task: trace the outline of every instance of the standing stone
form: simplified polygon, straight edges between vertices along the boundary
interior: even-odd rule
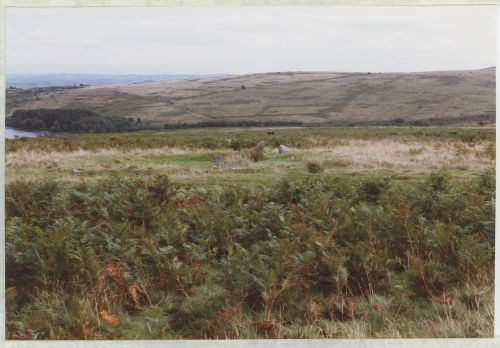
[[[264,159],[264,154],[265,142],[263,141],[261,141],[254,147],[250,150],[250,158],[255,162],[257,162]]]

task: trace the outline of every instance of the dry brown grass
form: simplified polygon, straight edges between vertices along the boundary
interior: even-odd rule
[[[88,158],[100,156],[115,158],[128,158],[132,156],[147,156],[170,155],[199,154],[208,154],[216,152],[212,150],[196,149],[188,149],[172,147],[160,147],[162,148],[144,149],[137,148],[123,151],[112,149],[101,149],[97,151],[94,151],[79,149],[75,151],[67,151],[63,152],[51,151],[50,152],[33,150],[27,150],[22,148],[14,152],[10,152],[6,154],[6,167],[15,164],[22,164],[44,162],[48,162],[50,161],[58,163],[62,161],[66,161],[81,158]]]
[[[368,169],[372,170],[387,169],[409,169],[422,171],[439,169],[444,167],[463,170],[482,170],[494,164],[494,160],[485,155],[485,149],[489,144],[475,144],[467,146],[464,153],[457,153],[457,147],[459,143],[446,141],[442,142],[402,142],[386,139],[369,141],[365,140],[351,140],[334,147],[320,147],[304,151],[315,153],[322,152],[325,159],[339,159],[351,163],[352,169]]]
[[[253,162],[250,158],[246,152],[238,151],[229,151],[225,157],[222,162],[222,168],[231,169],[246,167],[250,166]]]

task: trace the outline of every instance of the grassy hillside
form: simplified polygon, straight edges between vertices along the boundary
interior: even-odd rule
[[[138,117],[158,125],[221,121],[234,122],[250,120],[259,121],[300,121],[306,124],[347,125],[353,124],[364,125],[410,124],[414,123],[435,125],[488,124],[495,122],[495,67],[471,71],[452,71],[417,73],[348,73],[308,72],[274,73],[206,78],[186,81],[170,81],[75,88],[12,89],[7,91],[7,115],[18,109],[47,108],[63,108],[90,109],[106,116]]]

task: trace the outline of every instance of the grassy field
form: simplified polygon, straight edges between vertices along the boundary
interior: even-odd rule
[[[12,339],[315,338],[412,337],[491,337],[493,333],[493,298],[495,178],[495,130],[488,128],[348,128],[201,129],[110,134],[93,134],[6,140],[6,188],[7,336]],[[277,146],[286,145],[290,151],[279,154]],[[266,143],[263,152],[254,148],[262,141]]]

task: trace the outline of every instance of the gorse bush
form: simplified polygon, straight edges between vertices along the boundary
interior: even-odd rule
[[[164,176],[131,179],[111,178],[97,183],[13,182],[6,187],[6,249],[7,335],[9,339],[148,338],[194,338],[341,337],[346,325],[363,325],[364,335],[374,337],[388,329],[389,321],[405,336],[423,332],[426,321],[438,320],[430,305],[446,306],[451,301],[462,310],[449,315],[454,319],[467,312],[477,330],[467,334],[488,335],[491,325],[472,319],[484,306],[486,295],[467,284],[488,284],[492,279],[494,248],[495,173],[488,172],[471,179],[461,179],[438,173],[421,180],[402,180],[390,177],[309,177],[302,179],[283,179],[275,185],[185,187],[172,183]],[[443,328],[436,328],[435,336],[451,334]],[[416,327],[404,328],[416,319]]]

